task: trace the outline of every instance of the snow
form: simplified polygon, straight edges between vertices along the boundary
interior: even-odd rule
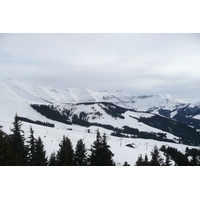
[[[200,120],[200,115],[197,115],[193,116],[194,119],[196,119]]]
[[[92,123],[99,123],[107,125],[110,125],[117,128],[122,129],[124,125],[125,126],[133,127],[133,128],[137,129],[141,132],[161,133],[165,133],[168,139],[174,139],[174,138],[178,139],[177,137],[167,132],[149,126],[139,121],[135,118],[139,118],[138,119],[142,117],[148,118],[154,116],[154,114],[141,112],[128,111],[121,115],[124,116],[124,119],[118,118],[120,117],[114,118],[109,115],[102,109],[103,105],[99,106],[98,104],[90,105],[82,105],[84,104],[76,105],[71,105],[69,104],[65,106],[59,106],[59,110],[61,111],[64,109],[72,110],[74,115],[75,114],[78,116],[83,111],[87,113],[88,121]],[[98,112],[102,114],[98,117],[94,114]]]
[[[172,118],[176,115],[177,115],[178,111],[177,113],[177,110],[173,111],[170,115],[171,119]]]
[[[136,109],[139,111],[147,111],[151,108],[155,108],[159,105],[160,108],[164,108],[173,109],[178,104],[185,103],[182,101],[172,97],[168,94],[162,94],[146,96],[138,96],[119,90],[109,92],[107,91],[94,91],[90,89],[84,88],[76,88],[58,89],[47,86],[42,86],[34,84],[26,83],[21,82],[13,80],[6,80],[0,84],[0,94],[7,93],[7,95],[13,96],[30,101],[34,101],[40,103],[44,103],[48,102],[60,104],[67,103],[95,102],[111,102],[123,107],[134,109]]]
[[[140,153],[144,156],[146,153],[150,159],[150,152],[155,144],[159,148],[163,145],[167,145],[175,148],[184,153],[185,149],[187,145],[164,142],[135,138],[119,138],[110,135],[112,131],[93,126],[89,127],[90,133],[86,132],[88,128],[76,125],[66,125],[46,118],[31,108],[29,104],[49,104],[48,101],[58,106],[60,111],[64,108],[73,108],[73,114],[78,114],[83,111],[90,113],[89,117],[89,121],[110,125],[121,128],[124,126],[128,126],[136,128],[140,131],[154,132],[155,133],[162,132],[167,134],[167,138],[173,139],[175,137],[171,134],[146,125],[133,118],[148,117],[154,116],[153,114],[140,112],[128,111],[123,114],[125,119],[116,118],[115,119],[106,113],[98,104],[90,105],[74,105],[70,103],[91,102],[101,102],[103,101],[112,102],[122,106],[132,107],[145,111],[154,106],[158,105],[172,109],[177,105],[177,100],[174,100],[171,96],[165,95],[151,96],[147,96],[143,98],[120,91],[106,92],[93,91],[89,89],[83,88],[66,89],[64,90],[50,87],[24,83],[13,80],[8,80],[0,84],[0,125],[2,125],[5,132],[9,134],[11,133],[10,129],[16,113],[20,116],[27,117],[34,121],[38,120],[43,122],[54,123],[56,127],[52,128],[24,122],[22,127],[26,138],[30,135],[29,130],[31,125],[34,130],[34,134],[36,138],[40,136],[43,141],[48,157],[53,152],[57,150],[64,134],[71,139],[74,149],[78,139],[83,139],[87,149],[90,149],[92,144],[96,138],[96,131],[98,128],[101,134],[105,133],[108,137],[108,143],[111,147],[111,151],[115,154],[114,159],[117,165],[122,165],[126,160],[129,164],[134,165]],[[92,116],[97,111],[104,114],[98,118],[93,119]],[[127,147],[126,144],[131,144],[136,148]],[[195,117],[200,119],[200,115],[196,115]]]
[[[74,149],[76,144],[79,139],[83,139],[87,149],[90,149],[92,144],[96,138],[96,131],[98,128],[102,136],[105,133],[108,137],[108,144],[111,148],[111,151],[115,154],[113,158],[117,165],[122,165],[126,161],[133,166],[137,160],[138,156],[142,153],[143,157],[147,154],[148,158],[151,159],[150,153],[155,144],[159,148],[164,145],[177,148],[180,151],[184,153],[187,145],[177,144],[173,143],[163,142],[152,140],[148,140],[136,138],[120,138],[109,135],[112,132],[102,128],[93,127],[89,127],[90,133],[87,132],[87,128],[76,125],[70,126],[71,125],[66,125],[59,123],[56,124],[56,128],[52,128],[23,122],[22,128],[24,132],[26,139],[30,134],[30,127],[31,125],[34,131],[34,135],[36,138],[40,136],[44,144],[48,157],[53,152],[59,150],[59,143],[61,142],[63,135],[68,136],[72,143]],[[8,121],[3,121],[4,127],[3,125],[3,130],[8,133],[11,133],[9,128],[12,128],[12,124]],[[128,144],[134,144],[135,148],[131,148],[126,146]],[[73,130],[66,130],[70,128]],[[189,148],[193,148],[190,145]]]

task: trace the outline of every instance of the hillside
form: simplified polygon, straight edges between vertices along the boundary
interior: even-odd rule
[[[32,126],[35,131],[35,136],[42,136],[48,155],[57,150],[63,134],[69,136],[75,146],[78,139],[83,138],[86,143],[88,150],[95,139],[95,132],[99,129],[102,134],[106,133],[111,149],[115,155],[114,159],[120,166],[126,161],[133,166],[139,154],[145,154],[150,155],[151,148],[156,144],[158,147],[165,145],[175,147],[184,153],[187,146],[195,146],[200,144],[200,139],[199,132],[194,128],[186,124],[188,123],[182,123],[187,116],[181,109],[188,107],[187,114],[194,107],[179,100],[175,99],[168,95],[142,96],[131,95],[122,91],[108,92],[96,92],[86,88],[72,89],[57,89],[50,87],[29,84],[12,80],[8,80],[0,84],[0,121],[4,131],[9,134],[13,119],[16,112],[22,119],[26,138],[29,136],[29,127]],[[194,119],[199,120],[198,115],[198,109],[193,113]],[[171,120],[176,117],[182,113],[182,119]],[[191,113],[190,118],[193,118]]]

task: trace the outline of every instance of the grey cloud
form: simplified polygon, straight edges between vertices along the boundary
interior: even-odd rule
[[[1,72],[0,79],[11,77],[26,81],[26,80],[59,87],[88,87],[92,89],[110,90],[121,89],[135,93],[143,94],[148,93],[170,93],[178,97],[188,96],[187,94],[200,97],[197,91],[200,82],[198,77],[200,73],[199,62],[200,64],[200,39],[199,34],[80,34],[0,34],[0,52]]]

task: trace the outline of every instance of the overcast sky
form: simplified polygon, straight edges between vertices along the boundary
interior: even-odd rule
[[[145,33],[141,34],[137,33],[109,33],[111,34],[96,33],[86,34],[88,33],[44,34],[16,34],[12,33],[10,34],[0,34],[0,80],[2,81],[8,78],[12,78],[21,81],[32,82],[45,85],[48,85],[59,88],[67,88],[84,87],[96,90],[114,90],[119,89],[139,95],[144,94],[168,93],[177,98],[200,98],[200,34],[175,34],[163,33],[151,34]]]

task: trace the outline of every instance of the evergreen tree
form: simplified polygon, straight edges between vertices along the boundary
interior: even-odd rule
[[[129,166],[131,165],[127,163],[129,162],[125,161],[123,165],[124,166]]]
[[[190,164],[190,163],[187,156],[186,155],[181,153],[182,152],[177,151],[176,156],[175,154],[174,160],[176,164],[176,165],[181,166],[189,166]]]
[[[197,156],[196,152],[193,152],[192,154],[192,158],[190,162],[190,165],[193,166],[198,166],[199,164],[198,160],[198,156]]]
[[[91,166],[95,166],[102,165],[103,161],[101,159],[101,153],[100,155],[101,147],[101,137],[99,131],[97,131],[96,135],[96,139],[93,143],[93,145],[92,145],[90,150],[91,152],[91,154],[89,158],[90,164]]]
[[[171,163],[169,154],[165,153],[164,156],[165,154],[165,161],[163,165],[166,166],[171,166]]]
[[[138,166],[144,166],[144,161],[141,153],[138,158],[138,160],[137,160],[135,165]]]
[[[75,164],[75,165],[80,166],[86,166],[88,162],[87,153],[87,149],[85,148],[85,144],[84,144],[82,139],[81,139],[79,140],[78,140],[75,150],[74,160]]]
[[[104,164],[102,165],[109,166],[114,166],[115,164],[112,158],[112,157],[115,155],[111,152],[110,147],[107,143],[106,135],[104,134],[102,138],[102,154],[103,162]]]
[[[167,147],[165,153],[169,154],[170,157],[173,161],[174,159],[175,165],[182,166],[186,166],[190,165],[190,164],[187,157],[188,151],[190,149],[186,148],[186,154],[184,154],[179,151],[175,148],[171,147]]]
[[[144,166],[149,166],[149,163],[147,154],[145,154],[144,162]]]
[[[34,129],[33,131],[32,127],[30,127],[30,136],[28,138],[28,142],[27,140],[28,146],[28,165],[34,166],[35,164],[35,160],[36,154],[35,156],[36,152],[36,141],[37,141],[34,137]]]
[[[52,153],[51,153],[48,164],[48,166],[57,166],[56,153],[54,152]]]
[[[151,150],[151,155],[152,157],[150,163],[151,166],[158,166],[163,165],[163,160],[160,155],[159,152],[159,151],[156,145],[155,145],[152,151]]]
[[[14,153],[12,148],[9,142],[9,138],[7,134],[3,132],[2,127],[1,125],[0,128],[0,166],[11,166],[18,165],[17,157]]]
[[[59,149],[57,153],[57,161],[59,166],[73,166],[74,164],[74,152],[71,141],[68,137],[63,136],[63,138],[60,144],[59,145],[60,148]]]
[[[46,151],[44,150],[44,146],[42,141],[40,137],[39,136],[35,143],[35,157],[34,161],[35,159],[34,164],[36,166],[46,166],[48,162],[48,160],[46,156]]]
[[[103,137],[101,137],[99,131],[97,131],[96,139],[91,147],[90,152],[91,150],[91,154],[89,158],[90,164],[92,166],[111,166],[115,165],[114,160],[113,162],[112,157],[115,155],[111,152],[110,147],[107,143],[106,136],[104,133]]]
[[[23,134],[21,134],[25,132],[21,129],[22,124],[17,115],[17,113],[14,118],[13,127],[11,130],[13,134],[10,135],[10,141],[12,148],[14,152],[18,158],[19,164],[20,165],[24,166],[27,165],[27,147],[25,145],[25,138]]]

